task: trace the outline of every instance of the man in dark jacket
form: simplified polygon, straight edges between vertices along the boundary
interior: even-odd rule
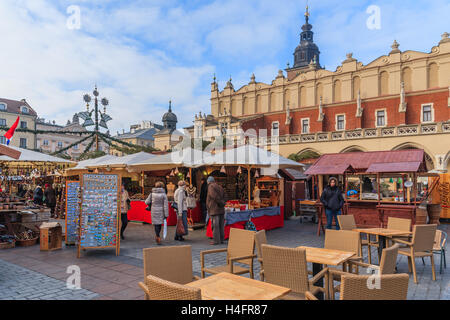
[[[324,190],[320,199],[324,207],[327,218],[327,229],[331,229],[332,225],[333,217],[335,220],[336,226],[336,230],[340,230],[339,224],[337,218],[337,216],[341,214],[341,210],[344,204],[344,199],[342,195],[342,192],[337,185],[337,179],[332,176],[329,180],[328,186]]]
[[[213,232],[213,242],[210,242],[211,245],[216,245],[224,242],[224,219],[225,209],[224,209],[226,201],[225,200],[225,194],[223,188],[215,182],[214,178],[211,175],[207,180],[208,186],[207,199],[206,204],[208,213],[212,221],[211,225]]]
[[[43,199],[44,193],[41,186],[39,185],[38,184],[35,190],[34,189],[33,198],[33,202],[38,205],[42,205],[43,203]]]
[[[205,222],[206,225],[208,222],[207,205],[206,207],[208,189],[208,185],[205,178],[202,178],[201,181],[202,181],[200,195],[200,201],[202,213],[202,217]]]
[[[51,217],[54,218],[55,218],[56,196],[55,191],[54,189],[53,189],[51,184],[46,184],[45,187],[44,196],[45,194],[45,205],[51,209]]]

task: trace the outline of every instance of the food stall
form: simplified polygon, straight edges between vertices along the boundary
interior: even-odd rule
[[[412,219],[412,224],[424,223],[422,213],[418,208],[422,201],[426,200],[434,186],[430,186],[427,191],[423,192],[423,181],[434,175],[427,172],[424,150],[418,149],[405,150],[372,152],[357,152],[322,155],[305,173],[313,176],[313,181],[317,188],[319,196],[317,202],[319,223],[318,232],[323,231],[326,220],[323,207],[320,202],[320,196],[330,177],[333,176],[337,178],[340,187],[344,192],[345,204],[342,213],[354,215],[357,227],[385,227],[389,216]]]
[[[289,168],[298,168],[303,166],[303,165],[252,145],[245,145],[236,148],[223,150],[205,159],[202,164],[208,167],[221,167],[221,171],[227,173],[235,169],[237,180],[246,176],[246,192],[241,192],[241,198],[227,203],[226,207],[225,222],[225,238],[227,238],[231,227],[243,229],[247,221],[251,221],[255,226],[256,230],[268,230],[284,226],[284,180],[278,174],[278,169]],[[212,237],[211,221],[209,221],[206,234],[208,237]],[[246,195],[246,199],[242,198]]]

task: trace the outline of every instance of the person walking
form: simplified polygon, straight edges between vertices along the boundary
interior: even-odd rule
[[[45,187],[44,195],[45,197],[45,204],[51,211],[51,218],[55,218],[56,197],[56,193],[51,184],[46,184]]]
[[[207,182],[205,178],[202,178],[201,181],[202,181],[200,193],[200,201],[202,213],[202,217],[205,224],[206,225],[208,224],[209,216],[207,212],[206,202],[207,200],[207,196],[208,186]]]
[[[43,203],[44,192],[43,191],[41,186],[39,185],[37,185],[33,193],[33,202],[37,205],[42,205]]]
[[[322,194],[320,199],[325,209],[327,220],[327,224],[326,229],[332,229],[332,223],[333,219],[335,220],[336,230],[340,230],[338,221],[337,216],[341,214],[341,210],[344,204],[344,199],[342,195],[342,191],[340,189],[337,184],[337,180],[334,176],[329,179],[328,186],[324,190]]]
[[[155,234],[155,240],[158,245],[161,245],[161,239],[160,234],[164,220],[168,218],[169,214],[169,210],[168,197],[167,197],[163,182],[156,182],[155,186],[152,191],[147,198],[145,202],[147,205],[151,205],[151,219],[154,226]]]
[[[187,211],[187,193],[185,189],[186,184],[185,181],[179,181],[178,183],[178,187],[175,192],[174,195],[175,202],[177,203],[178,208],[177,213],[178,219],[182,219],[183,224],[185,232],[184,235],[188,235]],[[175,240],[178,241],[184,241],[183,234],[177,234],[176,232],[175,236]]]
[[[128,218],[127,214],[129,209],[130,209],[130,200],[128,192],[124,184],[122,184],[121,191],[121,223],[122,223],[120,235],[122,240],[125,240],[124,233],[128,223]]]
[[[208,185],[207,200],[207,210],[210,217],[212,221],[213,240],[209,245],[217,245],[224,242],[224,223],[225,205],[226,203],[225,198],[225,194],[223,189],[220,185],[216,183],[214,178],[211,175],[207,180]]]

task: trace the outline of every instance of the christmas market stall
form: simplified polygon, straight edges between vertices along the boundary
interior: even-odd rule
[[[430,195],[437,184],[428,185],[428,177],[438,177],[437,174],[428,173],[424,150],[417,149],[405,150],[368,152],[355,152],[323,155],[304,173],[312,176],[317,194],[314,194],[318,213],[319,224],[317,234],[324,230],[326,219],[323,206],[320,202],[320,196],[327,184],[329,178],[333,176],[338,179],[339,186],[344,193],[345,204],[342,213],[354,215],[357,227],[386,227],[388,217],[395,217],[412,219],[412,224],[426,223],[427,208],[423,209],[424,203],[431,200]]]
[[[210,154],[189,147],[178,149],[166,154],[153,156],[152,158],[138,162],[136,161],[127,165],[127,170],[141,174],[142,181],[143,199],[132,201],[132,208],[128,213],[129,220],[141,221],[151,223],[151,216],[149,211],[146,211],[145,199],[151,191],[156,182],[160,181],[164,182],[169,200],[169,217],[167,221],[169,226],[176,225],[177,219],[176,213],[171,204],[178,181],[183,180],[188,182],[186,189],[189,198],[188,205],[188,224],[190,228],[196,228],[203,227],[201,206],[199,201],[200,189],[200,182],[199,178],[202,172],[197,169],[196,161],[201,161]]]
[[[0,223],[3,227],[0,231],[0,242],[4,243],[4,239],[8,238],[9,242],[13,242],[18,245],[31,245],[37,242],[39,231],[39,225],[50,220],[50,209],[46,208],[42,205],[33,203],[33,192],[38,184],[43,188],[45,184],[50,184],[54,186],[55,191],[57,198],[62,192],[62,174],[63,170],[75,165],[77,163],[60,158],[22,148],[1,146],[0,149],[0,175],[2,187],[2,192],[0,192]],[[15,154],[10,154],[1,151],[6,148],[15,152]]]
[[[301,168],[303,165],[252,145],[244,145],[239,147],[225,150],[214,154],[197,163],[204,167],[205,175],[213,175],[215,171],[219,179],[215,178],[219,183],[226,181],[222,185],[227,194],[228,201],[225,208],[226,212],[225,221],[225,238],[228,238],[230,228],[251,228],[253,224],[257,230],[270,230],[284,226],[284,180],[278,173],[279,169],[292,168]],[[212,238],[211,220],[207,227],[207,236]]]

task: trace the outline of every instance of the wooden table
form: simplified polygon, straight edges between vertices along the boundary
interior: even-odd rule
[[[203,279],[197,280],[186,285],[188,286],[201,289],[202,299],[207,300],[273,300],[283,296],[289,293],[291,289],[252,279],[243,277],[229,273],[222,272]]]
[[[313,264],[313,275],[317,274],[323,269],[323,265],[327,265],[336,266],[340,265],[346,262],[356,254],[352,252],[321,248],[310,247],[300,246],[296,248],[306,249],[306,261]],[[317,282],[318,285],[324,287],[323,278]],[[323,300],[323,293],[318,293],[318,298]]]
[[[375,235],[379,236],[378,255],[379,261],[381,261],[381,257],[383,249],[386,247],[386,237],[399,236],[405,236],[413,234],[411,233],[413,232],[390,229],[382,228],[362,228],[358,229],[354,229],[352,230],[361,233],[365,233],[369,235]]]

